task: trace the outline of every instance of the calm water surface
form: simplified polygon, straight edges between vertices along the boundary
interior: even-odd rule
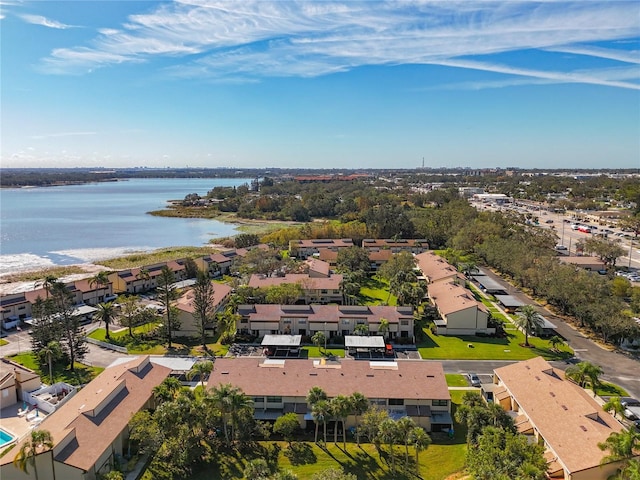
[[[125,181],[56,187],[11,189],[0,189],[0,274],[39,267],[87,262],[131,252],[171,246],[204,245],[212,238],[227,236],[236,233],[236,226],[207,219],[190,219],[155,217],[145,213],[165,207],[168,200],[184,198],[189,193],[205,194],[215,186],[238,186],[249,183],[250,179],[133,179]]]

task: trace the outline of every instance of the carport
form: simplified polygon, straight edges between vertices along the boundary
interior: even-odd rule
[[[348,335],[344,337],[345,339],[345,353],[350,356],[356,359],[361,359],[384,358],[386,346],[383,336],[350,336]]]
[[[504,309],[509,313],[513,313],[517,309],[525,305],[525,303],[519,300],[511,295],[495,295],[495,297]]]
[[[490,294],[502,294],[506,293],[505,288],[499,283],[488,276],[482,275],[472,275],[472,279],[477,282],[480,288],[484,291]]]
[[[261,345],[263,348],[263,352],[266,356],[273,357],[298,357],[300,353],[300,348],[302,335],[273,335],[269,334],[264,336]]]

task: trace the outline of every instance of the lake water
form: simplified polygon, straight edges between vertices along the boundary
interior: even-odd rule
[[[137,251],[146,251],[167,246],[198,246],[206,244],[210,239],[236,234],[236,226],[208,219],[189,219],[149,216],[147,212],[165,207],[168,200],[181,199],[190,193],[204,194],[216,186],[238,186],[249,183],[250,179],[134,179],[123,181],[40,188],[0,189],[0,274],[56,265],[67,265],[94,261]]]

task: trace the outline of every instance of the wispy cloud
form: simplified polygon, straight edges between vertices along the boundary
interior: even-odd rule
[[[22,14],[18,16],[28,23],[33,24],[55,29],[63,29],[74,28],[74,26],[65,24],[55,20],[50,19],[40,15],[26,14]]]
[[[501,74],[554,82],[574,81],[624,88],[637,88],[638,78],[621,81],[578,72],[566,61],[561,70],[538,65],[527,68],[487,60],[487,56],[509,54],[535,49],[548,56],[548,63],[555,66],[554,55],[567,53],[627,63],[637,63],[637,51],[602,48],[603,43],[629,40],[639,37],[638,18],[640,7],[637,2],[623,1],[555,2],[490,2],[479,0],[453,1],[370,1],[354,2],[233,0],[179,0],[171,4],[163,3],[150,13],[129,16],[124,24],[100,29],[98,35],[88,44],[70,48],[57,49],[42,63],[45,71],[56,73],[81,73],[99,67],[121,63],[152,61],[156,57],[173,58],[175,63],[166,71],[184,77],[253,81],[266,76],[314,77],[371,65],[434,64],[489,71]]]
[[[96,135],[98,132],[86,131],[81,131],[77,132],[65,132],[51,133],[31,136],[30,138],[35,139],[44,139],[64,137],[83,136]]]

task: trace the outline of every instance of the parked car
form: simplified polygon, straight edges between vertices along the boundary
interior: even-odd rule
[[[471,386],[480,386],[481,384],[481,382],[477,374],[475,373],[468,373],[467,376],[467,378]]]
[[[567,247],[561,244],[559,244],[555,246],[555,250],[562,251],[568,250],[567,249]]]

